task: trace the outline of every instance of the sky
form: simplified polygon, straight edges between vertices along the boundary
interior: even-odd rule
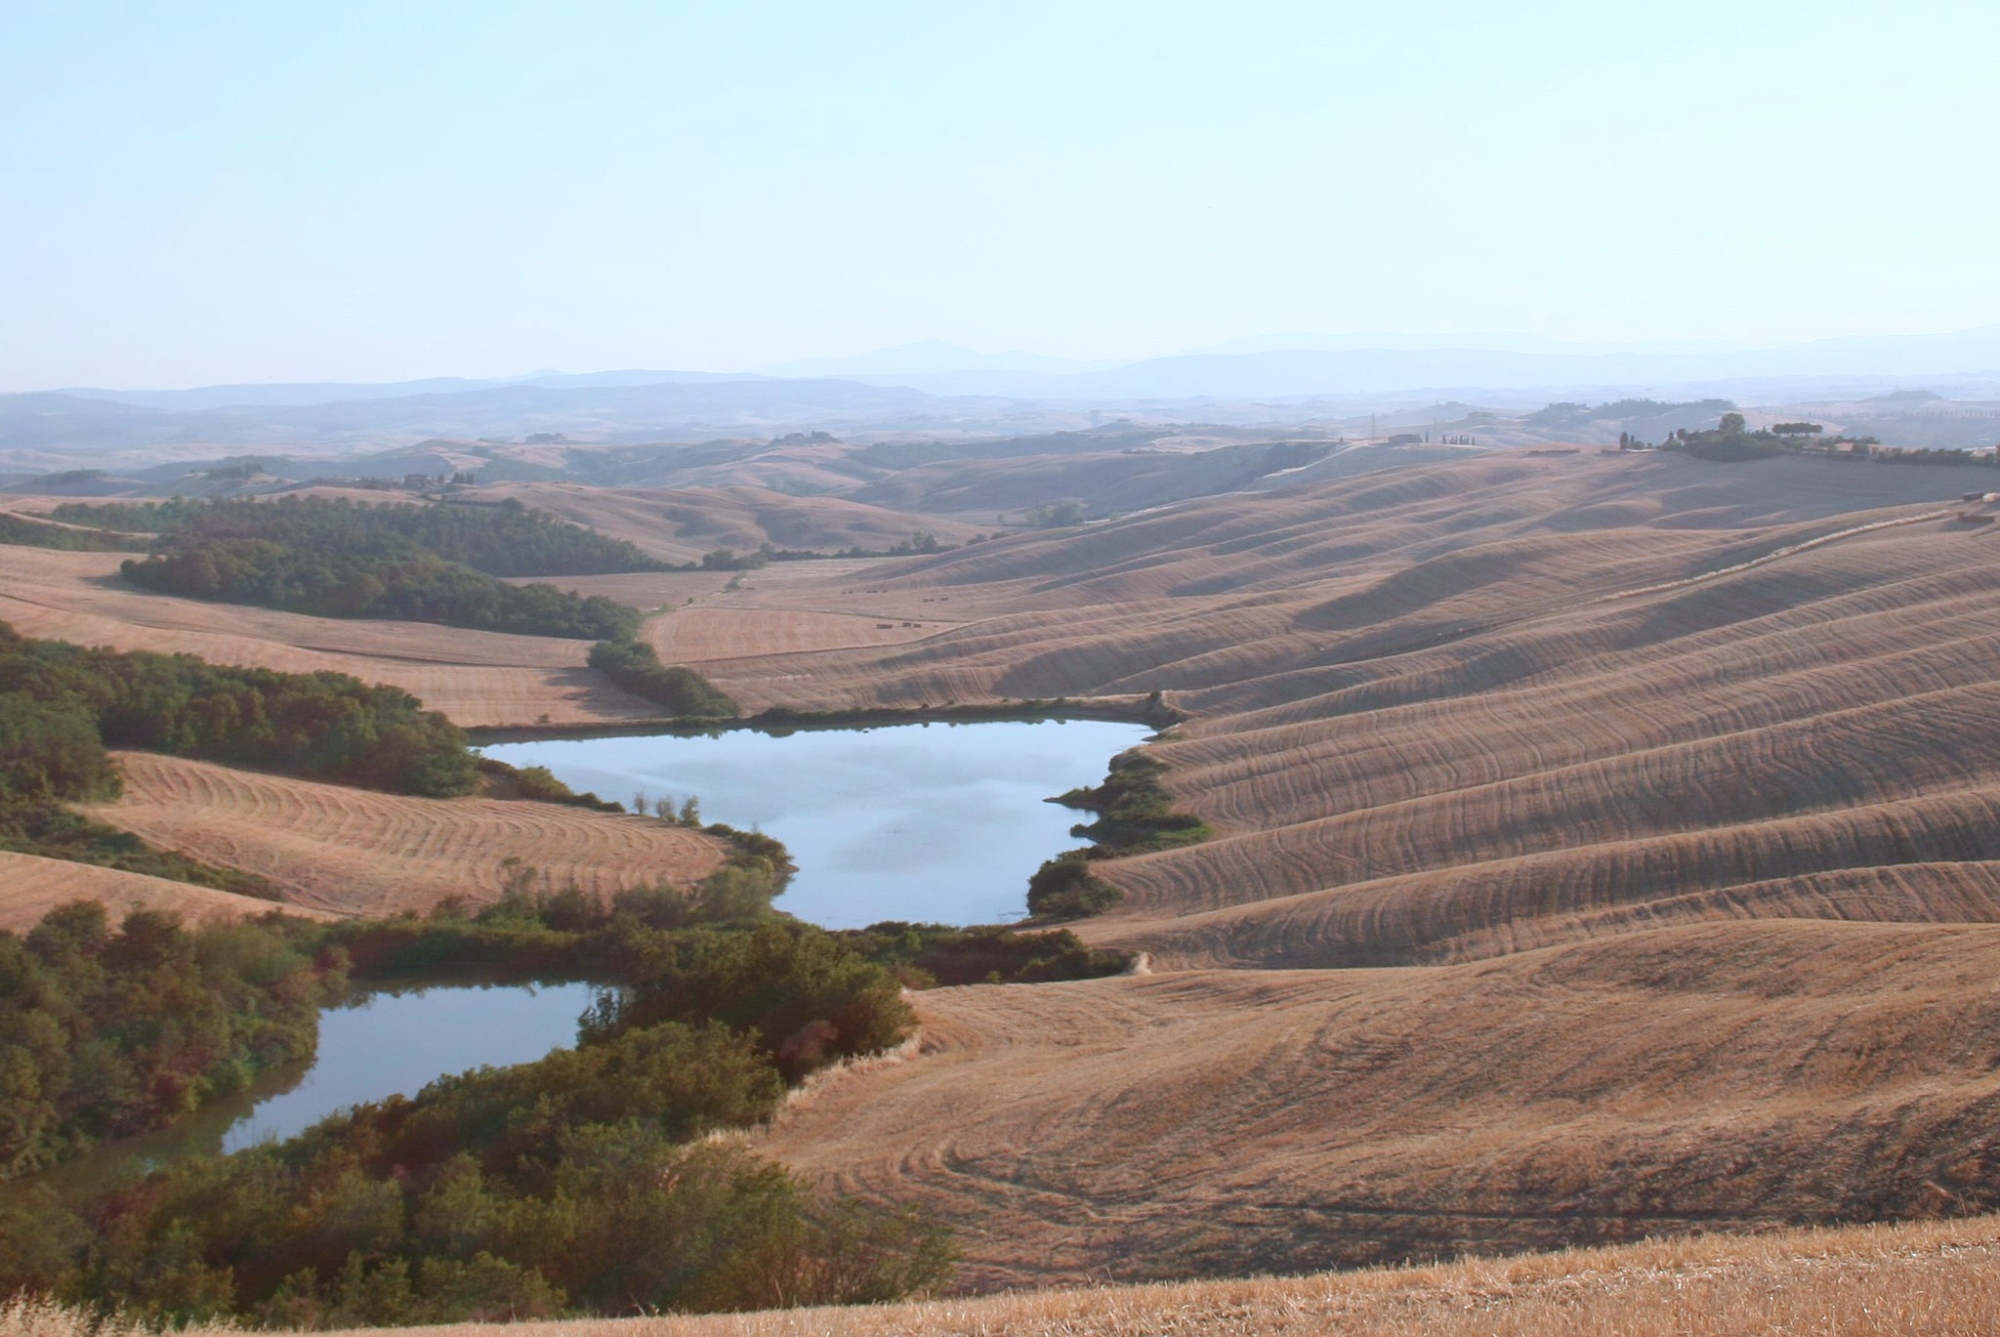
[[[738,3],[175,3],[0,0],[0,390],[501,375],[636,367],[728,371],[927,339],[1088,359],[1142,357],[1285,331],[1511,332],[1579,342],[1781,342],[1839,335],[1943,331],[1999,322],[2000,101],[1991,93],[2000,4],[1917,0],[1258,2]]]

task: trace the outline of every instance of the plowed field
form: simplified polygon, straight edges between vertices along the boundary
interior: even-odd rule
[[[571,883],[603,895],[664,880],[685,885],[714,870],[722,856],[714,839],[643,817],[600,813],[546,803],[469,798],[444,800],[384,794],[248,772],[146,753],[121,753],[126,792],[117,802],[87,808],[92,817],[209,863],[258,873],[280,886],[290,901],[345,915],[380,915],[427,907],[453,894],[475,903],[497,899],[509,856],[548,874],[557,890]]]

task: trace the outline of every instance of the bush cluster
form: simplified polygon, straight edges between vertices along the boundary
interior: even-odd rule
[[[45,776],[41,792],[62,775],[61,797],[92,797],[113,783],[101,757],[102,746],[135,748],[275,769],[319,780],[421,795],[446,796],[470,792],[476,775],[463,731],[407,693],[332,672],[297,674],[210,664],[194,656],[112,651],[22,637],[0,622],[0,720],[0,762],[21,779],[1,782],[9,792],[32,796],[33,775]]]
[[[840,931],[835,934],[869,960],[892,969],[910,989],[978,984],[1034,983],[1093,978],[1121,973],[1130,963],[1124,952],[1089,948],[1066,929],[1024,933],[1001,926],[966,927],[886,921],[861,930]]]
[[[600,596],[583,597],[542,584],[515,586],[498,577],[575,575],[663,568],[631,545],[509,501],[496,505],[358,505],[345,499],[283,497],[274,501],[177,499],[139,504],[66,504],[53,517],[127,533],[157,534],[155,555],[123,564],[124,577],[143,588],[184,597],[259,605],[318,616],[394,618],[513,633],[593,639],[631,635],[640,622],[638,611]]]
[[[734,718],[740,712],[736,702],[694,671],[683,666],[662,666],[652,645],[632,639],[608,639],[592,647],[588,659],[589,666],[601,672],[620,688],[665,707],[672,716],[692,718]]]
[[[342,989],[339,954],[315,956],[278,923],[220,923],[185,931],[173,915],[135,911],[113,932],[100,905],[82,901],[53,911],[24,939],[0,931],[0,1180],[15,1178],[79,1154],[97,1140],[160,1129],[212,1097],[238,1091],[267,1068],[311,1058],[315,1048],[317,1007]]]
[[[1077,918],[1102,913],[1122,901],[1122,891],[1091,872],[1092,860],[1148,853],[1193,844],[1212,837],[1214,831],[1194,815],[1175,811],[1172,796],[1161,779],[1166,766],[1134,748],[1114,758],[1102,785],[1073,790],[1053,800],[1070,807],[1097,812],[1097,821],[1072,827],[1071,834],[1092,840],[1090,847],[1068,851],[1045,862],[1030,878],[1027,901],[1031,916],[1043,920]]]
[[[333,674],[296,675],[214,666],[192,657],[115,652],[23,638],[0,622],[0,850],[105,866],[277,900],[277,889],[260,877],[151,848],[132,834],[90,821],[62,805],[68,802],[115,797],[121,783],[106,744],[264,766],[321,779],[418,794],[447,795],[468,792],[475,774],[463,733],[404,693]]]

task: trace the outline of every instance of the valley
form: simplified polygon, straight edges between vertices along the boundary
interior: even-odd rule
[[[1985,469],[1854,467],[1796,458],[1727,465],[1653,452],[1553,454],[1492,451],[1169,501],[1118,518],[983,537],[944,514],[886,513],[737,486],[720,495],[502,488],[672,562],[731,544],[871,545],[925,527],[945,541],[935,553],[548,578],[638,607],[659,662],[691,667],[750,713],[1160,701],[1183,719],[1148,747],[1176,803],[1215,830],[1199,844],[1091,863],[1123,902],[1070,928],[1090,945],[1143,954],[1138,974],[1061,983],[936,989],[915,996],[921,1034],[900,1060],[831,1074],[751,1142],[801,1174],[882,1209],[920,1206],[957,1232],[961,1291],[1349,1267],[1634,1241],[1646,1236],[1974,1215],[2000,1207],[1990,1127],[2000,1029],[1988,982],[2000,969],[2000,552],[1991,530],[1957,521]],[[127,751],[124,796],[84,811],[159,846],[269,878],[293,905],[324,915],[421,913],[447,895],[491,898],[510,856],[595,893],[704,877],[723,857],[707,836],[643,818],[501,799],[393,796]],[[297,670],[334,669],[407,689],[463,726],[540,730],[641,724],[661,712],[585,667],[589,642],[369,619],[336,620],[138,592],[119,581],[117,554],[7,549],[0,616],[25,633]],[[145,899],[128,875],[87,869],[74,888],[120,907]],[[15,921],[50,899],[40,869],[7,884]],[[228,894],[185,887],[164,902],[201,916]],[[938,495],[912,479],[902,505]]]

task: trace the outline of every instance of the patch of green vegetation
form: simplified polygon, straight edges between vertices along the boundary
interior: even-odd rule
[[[621,803],[601,799],[593,792],[576,793],[545,766],[517,767],[490,757],[480,756],[474,760],[477,771],[488,778],[499,792],[494,796],[553,803],[603,812],[623,812]]]
[[[271,500],[230,499],[101,504],[67,503],[50,512],[52,519],[122,532],[155,533],[192,544],[242,540],[265,540],[311,551],[392,555],[412,548],[492,576],[565,576],[676,569],[649,557],[636,546],[530,508],[511,498],[497,504],[357,504],[349,500],[287,496]]]
[[[476,774],[463,731],[407,693],[331,672],[297,674],[210,664],[194,656],[114,651],[22,637],[0,622],[0,699],[13,698],[14,741],[0,761],[13,777],[8,786],[14,793],[88,797],[104,782],[101,749],[108,745],[263,767],[318,780],[419,795],[448,796],[471,792]],[[61,778],[32,781],[34,774]]]
[[[739,715],[738,704],[696,672],[683,666],[663,666],[651,645],[634,639],[609,639],[594,645],[588,656],[589,666],[605,674],[614,684],[627,691],[662,706],[674,717],[705,719],[728,719]]]
[[[331,674],[289,675],[211,666],[191,657],[126,654],[21,638],[0,622],[0,849],[139,873],[271,900],[281,899],[276,888],[264,878],[152,848],[137,836],[81,817],[65,803],[116,797],[121,781],[105,745],[141,747],[182,755],[249,762],[322,778],[418,793],[459,793],[469,788],[473,765],[460,732],[404,694]]]
[[[1024,933],[1002,926],[965,927],[886,921],[861,930],[838,931],[834,934],[871,961],[895,971],[906,987],[917,989],[986,983],[995,984],[1033,983],[1093,978],[1123,973],[1131,959],[1122,952],[1089,948],[1066,929]]]
[[[912,1021],[896,976],[825,931],[768,917],[662,930],[652,925],[671,889],[605,906],[571,891],[548,896],[519,888],[470,919],[447,909],[429,920],[253,927],[289,949],[288,961],[326,963],[306,981],[242,948],[224,955],[282,996],[315,999],[340,963],[351,960],[353,978],[383,984],[436,980],[439,964],[486,962],[489,977],[588,978],[617,986],[584,1018],[577,1046],[533,1063],[442,1078],[413,1097],[360,1106],[284,1143],[180,1164],[78,1203],[47,1193],[0,1198],[0,1293],[24,1290],[162,1325],[233,1318],[262,1326],[323,1327],[883,1301],[937,1283],[954,1256],[945,1232],[909,1214],[881,1212],[819,1192],[738,1144],[706,1136],[768,1119],[793,1083],[825,1064],[899,1043]],[[160,917],[143,923],[154,956],[200,958],[208,938],[175,930]],[[9,961],[55,939],[46,922],[23,950],[0,933],[0,997],[11,981]],[[37,997],[16,1008],[18,1025],[40,1035],[53,1024]],[[134,1052],[166,1050],[173,1022],[144,1031]],[[27,1074],[0,1042],[0,1075]]]
[[[1059,921],[1090,917],[1107,911],[1123,901],[1123,891],[1097,876],[1090,870],[1088,850],[1078,849],[1065,852],[1046,861],[1030,877],[1026,900],[1031,920],[1037,921]]]
[[[27,546],[66,551],[142,551],[144,545],[131,537],[95,529],[74,528],[40,522],[7,512],[0,512],[0,544]]]
[[[317,1007],[338,997],[345,987],[338,953],[318,954],[276,922],[212,924],[184,930],[175,915],[135,911],[113,932],[100,905],[80,902],[51,911],[25,939],[0,931],[0,1180],[16,1178],[78,1155],[97,1141],[161,1129],[210,1099],[242,1090],[260,1071],[310,1058],[316,1048]]]
[[[287,497],[274,501],[177,499],[152,503],[68,504],[51,513],[57,518],[125,532],[158,532],[156,553],[122,565],[124,578],[143,588],[182,597],[257,605],[318,616],[392,618],[511,633],[597,639],[630,635],[640,623],[638,611],[601,596],[582,597],[545,584],[511,585],[502,576],[574,575],[663,568],[632,545],[510,502],[495,505],[359,505],[347,500]]]
[[[1074,826],[1071,834],[1092,840],[1091,847],[1068,851],[1045,862],[1030,879],[1027,901],[1031,917],[1038,920],[1060,920],[1100,914],[1122,901],[1121,890],[1092,873],[1090,861],[1146,853],[1194,844],[1212,837],[1213,830],[1194,815],[1173,810],[1173,797],[1161,779],[1166,766],[1135,748],[1112,759],[1106,780],[1100,786],[1075,789],[1051,801],[1100,814],[1095,822]]]
[[[1112,759],[1106,780],[1097,787],[1075,789],[1053,800],[1070,807],[1099,813],[1098,821],[1073,827],[1072,834],[1090,839],[1096,848],[1090,857],[1101,858],[1140,854],[1196,843],[1210,838],[1214,831],[1194,815],[1173,810],[1173,797],[1162,781],[1166,766],[1135,748]]]

